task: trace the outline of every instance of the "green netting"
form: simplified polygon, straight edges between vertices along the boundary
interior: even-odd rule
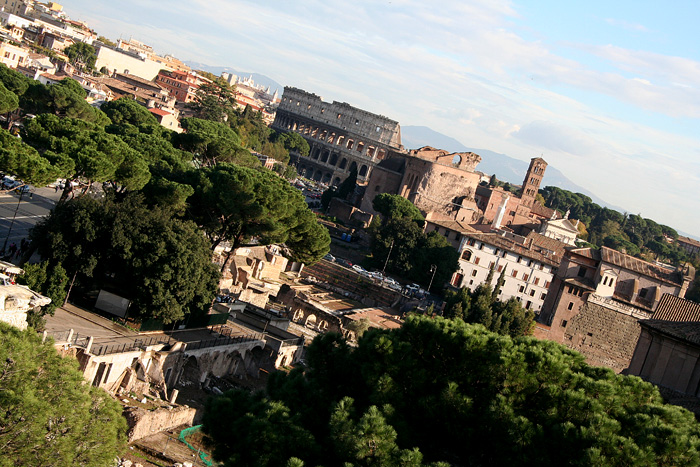
[[[181,430],[178,439],[189,447],[190,449],[199,453],[199,457],[206,466],[210,467],[214,465],[210,459],[210,455],[200,450],[193,447],[186,439],[186,437],[201,430],[202,425],[199,425]]]

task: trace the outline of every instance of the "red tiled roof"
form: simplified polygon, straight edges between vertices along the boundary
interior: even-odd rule
[[[556,210],[540,205],[538,202],[534,202],[530,212],[536,215],[547,219],[551,219]],[[556,218],[554,219],[558,218],[558,212]]]
[[[432,224],[440,226],[445,228],[449,230],[456,231],[462,233],[466,233],[475,232],[475,229],[469,225],[455,220],[426,220],[426,224]]]
[[[673,321],[677,322],[682,321],[687,321],[700,322],[700,304],[669,294],[663,294],[654,314],[652,319],[657,320]]]
[[[172,114],[168,112],[161,109],[155,108],[149,108],[151,109],[147,109],[152,113],[161,116],[165,116],[172,115]]]
[[[603,246],[600,251],[602,261],[604,261],[640,274],[660,280],[678,285],[682,284],[682,278],[679,282],[679,275],[674,271],[660,267],[610,248]]]
[[[511,252],[543,263],[558,266],[560,263],[567,245],[557,240],[543,236],[534,232],[530,232],[523,243],[514,240],[496,233],[465,233],[465,236]]]

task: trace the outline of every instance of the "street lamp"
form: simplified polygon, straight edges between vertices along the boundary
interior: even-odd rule
[[[430,291],[434,278],[437,268],[438,267],[434,264],[432,264],[430,270],[430,271],[432,274],[432,275],[428,289],[428,293],[429,295]]]
[[[391,242],[390,249],[386,258],[384,266],[382,270],[382,274],[384,277],[385,273],[385,270],[387,266],[393,247],[394,243],[393,239]]]

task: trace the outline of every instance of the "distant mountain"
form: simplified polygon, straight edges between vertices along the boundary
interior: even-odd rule
[[[401,131],[402,144],[407,148],[414,149],[427,145],[452,152],[473,152],[481,156],[483,160],[477,165],[477,170],[489,174],[495,174],[499,180],[519,185],[523,182],[524,177],[529,165],[529,161],[524,161],[485,149],[470,148],[455,139],[424,126],[402,126]],[[548,164],[542,186],[555,186],[576,193],[581,193],[589,196],[595,203],[622,212],[626,210],[606,202],[584,188],[577,185],[566,177],[559,170]]]
[[[187,61],[186,64],[194,70],[201,70],[209,72],[215,75],[219,76],[224,72],[230,73],[242,77],[247,77],[252,76],[253,81],[257,84],[262,85],[266,87],[270,86],[270,92],[274,93],[275,90],[279,90],[280,95],[282,94],[284,86],[263,74],[239,71],[229,67],[216,66],[212,66],[196,62]]]

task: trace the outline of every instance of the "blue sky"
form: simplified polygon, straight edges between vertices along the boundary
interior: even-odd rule
[[[370,1],[304,0],[235,1],[225,0],[156,1],[152,0],[67,0],[62,3],[70,18],[86,20],[98,33],[113,39],[134,37],[178,58],[265,74],[279,82],[319,94],[327,101],[342,101],[397,120],[403,125],[425,125],[455,138],[470,147],[481,147],[525,160],[541,155],[570,179],[613,204],[700,237],[700,97],[699,2],[615,1],[564,2],[560,1],[444,0],[438,3],[413,0]]]

